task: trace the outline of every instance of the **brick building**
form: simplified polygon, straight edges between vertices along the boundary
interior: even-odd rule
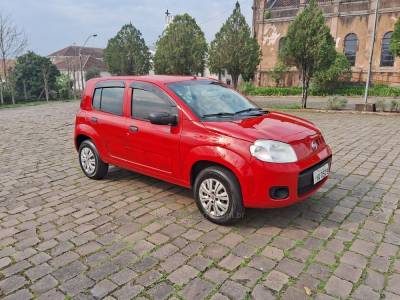
[[[331,28],[331,33],[335,40],[337,51],[345,53],[352,66],[352,80],[356,82],[365,82],[367,76],[371,39],[374,25],[376,0],[318,0],[320,6],[324,13],[327,26]],[[253,29],[259,43],[262,48],[263,58],[258,70],[257,83],[262,86],[273,86],[274,82],[271,77],[271,71],[277,63],[279,46],[286,34],[289,24],[295,17],[307,4],[309,0],[254,0]],[[400,58],[393,57],[389,50],[390,39],[396,22],[400,15],[400,0],[381,0],[377,25],[376,38],[372,68],[372,82],[394,85],[400,85]],[[292,68],[285,76],[284,84],[288,86],[299,84],[298,72]]]

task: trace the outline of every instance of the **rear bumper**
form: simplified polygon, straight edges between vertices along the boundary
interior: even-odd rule
[[[244,195],[244,206],[250,208],[275,208],[289,206],[293,204],[306,199],[318,190],[327,181],[328,177],[314,185],[313,180],[313,172],[328,162],[331,167],[332,154],[331,150],[327,145],[324,148],[310,157],[296,163],[280,164],[265,163],[254,159],[251,163],[254,176],[248,182],[252,186],[250,195]],[[272,199],[270,190],[277,187],[287,187],[288,191],[288,196],[283,199]]]

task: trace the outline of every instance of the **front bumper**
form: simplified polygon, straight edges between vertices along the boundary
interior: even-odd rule
[[[331,165],[332,155],[331,149],[327,146],[311,156],[295,163],[279,164],[262,162],[256,159],[252,159],[251,166],[254,174],[248,183],[251,187],[251,192],[244,197],[244,206],[250,208],[275,208],[288,206],[307,198],[314,193],[327,181],[328,177],[314,185],[313,182],[313,172],[326,163],[329,163],[329,169]],[[287,187],[289,192],[288,198],[280,199],[273,199],[270,194],[270,190],[275,187]]]

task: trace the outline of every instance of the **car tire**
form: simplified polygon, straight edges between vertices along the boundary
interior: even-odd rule
[[[79,155],[79,162],[82,170],[87,177],[91,179],[99,180],[103,178],[107,175],[108,169],[108,164],[102,161],[100,157],[96,147],[91,140],[86,140],[81,143],[78,151]]]
[[[234,174],[222,167],[213,166],[204,169],[196,176],[194,184],[194,196],[198,207],[202,214],[209,220],[220,225],[229,225],[234,223],[243,218],[245,213],[242,200],[242,195],[240,185]]]

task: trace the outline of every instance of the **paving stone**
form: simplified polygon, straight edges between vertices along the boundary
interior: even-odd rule
[[[174,290],[174,288],[170,285],[164,282],[163,282],[159,284],[158,284],[154,287],[150,289],[148,293],[155,299],[167,299],[169,296]]]
[[[338,277],[342,279],[356,283],[360,278],[362,274],[362,269],[343,263],[341,263],[335,271],[334,274]]]
[[[101,299],[103,298],[117,288],[117,285],[116,285],[109,280],[108,279],[104,279],[95,285],[91,290],[91,294],[96,298]]]
[[[233,274],[232,279],[232,280],[237,282],[250,288],[254,286],[258,280],[262,275],[262,272],[259,271],[255,269],[248,267],[245,267],[241,268]]]
[[[201,271],[203,271],[213,262],[209,259],[205,258],[202,256],[195,256],[187,263],[192,266],[198,270]]]
[[[225,256],[229,251],[226,247],[220,245],[214,244],[212,245],[210,245],[204,249],[203,254],[203,255],[212,259],[219,259]]]
[[[205,299],[212,289],[212,284],[207,281],[203,280],[199,278],[195,278],[194,280],[190,281],[182,291],[182,296],[186,299],[191,299],[196,300]]]
[[[291,259],[285,258],[277,265],[276,270],[280,271],[292,277],[297,277],[302,271],[304,267],[304,265]]]
[[[53,289],[37,297],[38,300],[65,300],[65,295],[58,290],[57,289]]]
[[[242,258],[234,255],[232,254],[230,254],[223,259],[222,259],[218,266],[220,266],[231,271],[237,268],[242,262]]]
[[[55,278],[60,281],[65,281],[74,277],[84,272],[87,268],[85,265],[78,261],[74,261],[74,262],[57,270],[52,273]]]
[[[358,239],[354,241],[350,249],[351,250],[355,252],[359,253],[365,256],[371,256],[375,250],[376,245],[373,243]]]
[[[210,269],[204,273],[204,278],[208,279],[208,280],[213,282],[217,284],[220,284],[226,280],[229,276],[230,275],[226,272],[222,270],[216,268],[212,268]]]
[[[28,283],[24,277],[18,275],[14,275],[14,276],[9,277],[0,281],[0,291],[6,295],[11,293],[17,290],[22,287]]]
[[[289,287],[285,292],[282,297],[282,299],[287,300],[306,300],[308,299],[307,294],[306,294],[304,289],[300,289],[295,287]]]
[[[58,283],[56,279],[50,275],[47,275],[34,283],[31,287],[32,291],[36,293],[34,294],[42,294],[50,290],[58,285]]]
[[[61,287],[61,290],[72,295],[73,296],[77,294],[90,288],[95,282],[89,278],[84,275],[79,275],[61,284],[60,289]]]
[[[139,285],[134,285],[130,283],[128,283],[121,288],[116,290],[112,295],[119,300],[129,300],[136,297],[139,294],[144,290],[144,287]]]
[[[376,300],[380,299],[380,294],[377,293],[372,290],[372,288],[364,285],[360,285],[355,291],[352,296],[354,299],[363,300],[367,300],[365,299],[372,300],[376,299]]]
[[[274,270],[268,274],[264,283],[265,286],[273,290],[278,292],[282,289],[284,285],[288,283],[290,277],[285,274]]]
[[[268,246],[262,251],[262,255],[263,255],[269,258],[276,260],[280,260],[284,257],[284,253],[283,250],[274,247]]]
[[[6,300],[25,300],[32,299],[33,297],[33,296],[27,289],[23,289],[14,293],[3,298],[1,299]]]
[[[198,271],[192,267],[187,265],[184,265],[169,275],[168,278],[171,282],[178,284],[184,284],[191,280],[191,279],[195,278],[198,273]]]
[[[151,286],[153,284],[157,281],[162,277],[162,274],[155,270],[151,270],[138,277],[135,281],[135,283],[137,283],[145,287]]]
[[[211,300],[229,300],[229,298],[219,293],[217,293],[213,295],[210,299]]]
[[[276,298],[272,292],[267,288],[264,286],[260,284],[258,284],[253,290],[251,295],[254,299],[255,300],[272,300],[276,299]]]
[[[325,287],[325,290],[331,295],[340,297],[344,299],[346,299],[349,295],[352,289],[352,285],[349,281],[343,280],[335,276],[332,276],[328,281]]]
[[[391,292],[400,296],[400,275],[398,274],[394,274],[390,276],[389,277],[387,286],[387,290]]]
[[[250,290],[246,287],[238,283],[234,282],[230,280],[227,280],[220,288],[220,292],[230,298],[235,299],[243,299],[249,291]]]
[[[135,272],[128,268],[123,268],[123,269],[116,273],[110,276],[110,279],[115,283],[118,285],[122,285],[127,283],[133,280],[137,275]]]

